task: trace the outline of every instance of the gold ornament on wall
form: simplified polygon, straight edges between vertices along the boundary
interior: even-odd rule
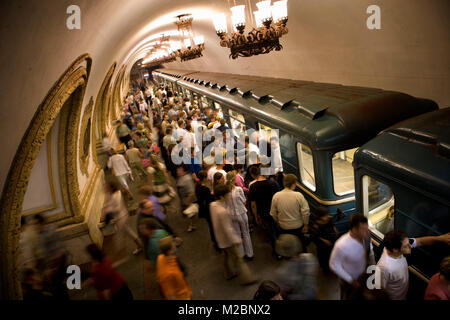
[[[92,95],[88,104],[84,110],[81,124],[79,150],[80,170],[84,175],[88,176],[88,169],[89,157],[90,153],[89,150],[89,146],[91,142],[92,122],[92,110],[94,102]]]

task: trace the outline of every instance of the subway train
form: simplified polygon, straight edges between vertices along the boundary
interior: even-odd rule
[[[427,113],[401,122],[383,131],[379,135],[362,146],[355,152],[354,159],[356,210],[367,216],[374,246],[381,255],[380,243],[385,233],[393,229],[401,230],[411,237],[435,236],[450,232],[450,107]],[[420,247],[412,250],[412,254],[407,256],[410,271],[419,278],[425,281],[438,271],[438,267],[443,258],[450,255],[450,247],[444,244],[438,244],[428,247]],[[410,285],[410,292],[424,292],[424,282],[412,281]]]
[[[406,231],[409,236],[419,236],[426,234],[408,226],[421,217],[427,209],[438,205],[431,196],[427,205],[418,206],[416,219],[404,218],[409,215],[407,207],[398,211],[401,203],[419,199],[407,188],[399,196],[396,189],[378,176],[367,173],[373,162],[377,160],[377,171],[390,172],[383,166],[385,154],[375,155],[366,150],[390,132],[388,128],[408,119],[441,112],[435,102],[427,99],[416,98],[406,94],[374,88],[253,76],[166,69],[157,69],[152,72],[153,79],[160,84],[164,84],[173,91],[198,100],[200,108],[210,107],[217,110],[231,129],[238,131],[249,129],[278,129],[280,147],[284,173],[293,173],[299,176],[298,189],[303,193],[309,204],[312,212],[319,206],[327,207],[340,233],[348,231],[348,219],[355,212],[364,213],[369,219],[372,241],[378,248],[383,236],[381,229],[397,228]],[[435,167],[437,175],[442,170],[447,174],[444,188],[447,196],[441,199],[442,207],[436,222],[443,225],[429,234],[441,234],[449,231],[449,209],[448,144],[440,147],[447,156],[441,167]],[[382,151],[388,154],[399,152],[407,158],[407,152],[414,151],[381,141]],[[415,274],[426,280],[436,271],[438,263],[433,263],[429,271],[423,264],[414,269]],[[435,165],[431,156],[416,165],[425,168]],[[426,141],[433,140],[428,133],[415,135]],[[413,174],[422,175],[418,169],[410,173],[412,181],[426,178],[412,178]],[[428,221],[434,220],[433,212],[427,216]],[[387,213],[374,213],[376,208]],[[390,209],[389,217],[394,216],[391,220],[382,218],[388,215]],[[414,132],[411,127],[403,132]],[[428,224],[423,221],[419,221],[418,225]],[[427,259],[423,256],[415,260]],[[395,203],[391,198],[394,193]],[[430,190],[443,186],[439,185]]]

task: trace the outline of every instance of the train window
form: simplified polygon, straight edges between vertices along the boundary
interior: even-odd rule
[[[223,117],[224,119],[223,111],[222,113],[222,108],[220,104],[216,102],[214,102],[214,109],[216,110],[217,114],[218,117],[222,119]]]
[[[276,172],[283,171],[283,166],[281,153],[279,133],[279,130],[274,130],[270,127],[265,125],[258,122],[259,131],[260,139],[259,143],[261,143],[261,139],[265,140],[269,143],[267,146],[267,156],[269,156],[271,161],[270,163],[272,168]],[[265,135],[260,131],[265,129]],[[262,159],[261,158],[261,162],[264,163]]]
[[[280,136],[279,142],[283,161],[283,173],[290,173],[298,175],[297,162],[297,156],[295,150],[296,140],[294,136],[288,133],[284,132],[280,130],[279,134]]]
[[[314,170],[313,155],[311,149],[307,146],[297,141],[297,149],[299,168],[301,182],[306,186],[313,191],[315,191],[316,187]]]
[[[352,165],[353,159],[354,154],[357,148],[353,148],[355,149],[351,149],[335,153],[332,158],[332,166],[333,176],[334,190],[336,194],[340,196],[352,193],[354,192],[354,173]]]
[[[230,109],[229,108],[230,124],[230,125],[234,135],[238,137],[245,132],[245,119],[243,115]]]
[[[365,175],[362,179],[362,188],[363,208],[364,214],[368,219],[370,230],[382,239],[386,233],[393,229],[394,225],[394,208],[395,200],[391,189],[386,185],[369,176]]]
[[[186,97],[190,99],[191,101],[192,99],[192,95],[190,91],[191,90],[186,89],[185,92]]]
[[[206,96],[201,96],[201,105],[202,109],[206,108],[210,105],[209,104],[208,100]]]

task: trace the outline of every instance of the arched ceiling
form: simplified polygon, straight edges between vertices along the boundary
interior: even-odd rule
[[[229,16],[228,2],[242,4],[244,0],[31,0],[26,1],[2,1],[0,7],[2,14],[0,33],[0,97],[2,104],[0,111],[0,136],[8,138],[3,147],[0,159],[0,185],[2,186],[13,157],[36,109],[51,87],[72,61],[81,54],[89,53],[93,62],[83,104],[87,105],[88,97],[96,95],[109,67],[116,61],[118,71],[125,63],[129,71],[135,61],[141,58],[153,37],[175,31],[177,27],[173,23],[177,14],[190,13],[194,15],[193,31],[205,37],[204,57],[182,63],[178,61],[165,65],[172,68],[257,75],[357,85],[402,91],[417,96],[433,99],[442,107],[450,106],[449,73],[450,67],[449,42],[450,28],[448,16],[450,0],[395,0],[288,0],[289,33],[281,39],[282,51],[249,58],[228,59],[229,49],[220,47],[211,18],[214,13],[226,12]],[[366,26],[367,6],[377,4],[381,9],[381,30],[368,30]],[[81,30],[68,30],[66,26],[67,6],[77,4],[81,10]]]

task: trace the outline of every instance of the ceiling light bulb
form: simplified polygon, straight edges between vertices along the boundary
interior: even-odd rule
[[[194,44],[198,46],[199,45],[203,44],[204,42],[204,37],[200,35],[201,36],[194,37]]]
[[[232,23],[234,26],[241,25],[245,25],[245,5],[239,5],[231,8],[232,14]]]
[[[260,17],[263,21],[266,20],[271,19],[272,15],[271,8],[271,1],[269,0],[264,0],[266,1],[261,1],[256,4],[256,5],[258,8],[259,13]]]
[[[283,19],[287,19],[287,0],[283,0],[274,2],[272,8],[272,16],[274,21],[276,22]]]
[[[184,45],[188,48],[192,47],[191,46],[191,41],[188,37],[187,39],[184,39]]]
[[[226,15],[222,13],[214,16],[213,21],[216,31],[216,32],[221,33],[226,33],[227,31],[227,24]]]
[[[255,11],[254,14],[256,23],[256,27],[258,28],[263,26],[263,25],[260,13],[259,11]]]

